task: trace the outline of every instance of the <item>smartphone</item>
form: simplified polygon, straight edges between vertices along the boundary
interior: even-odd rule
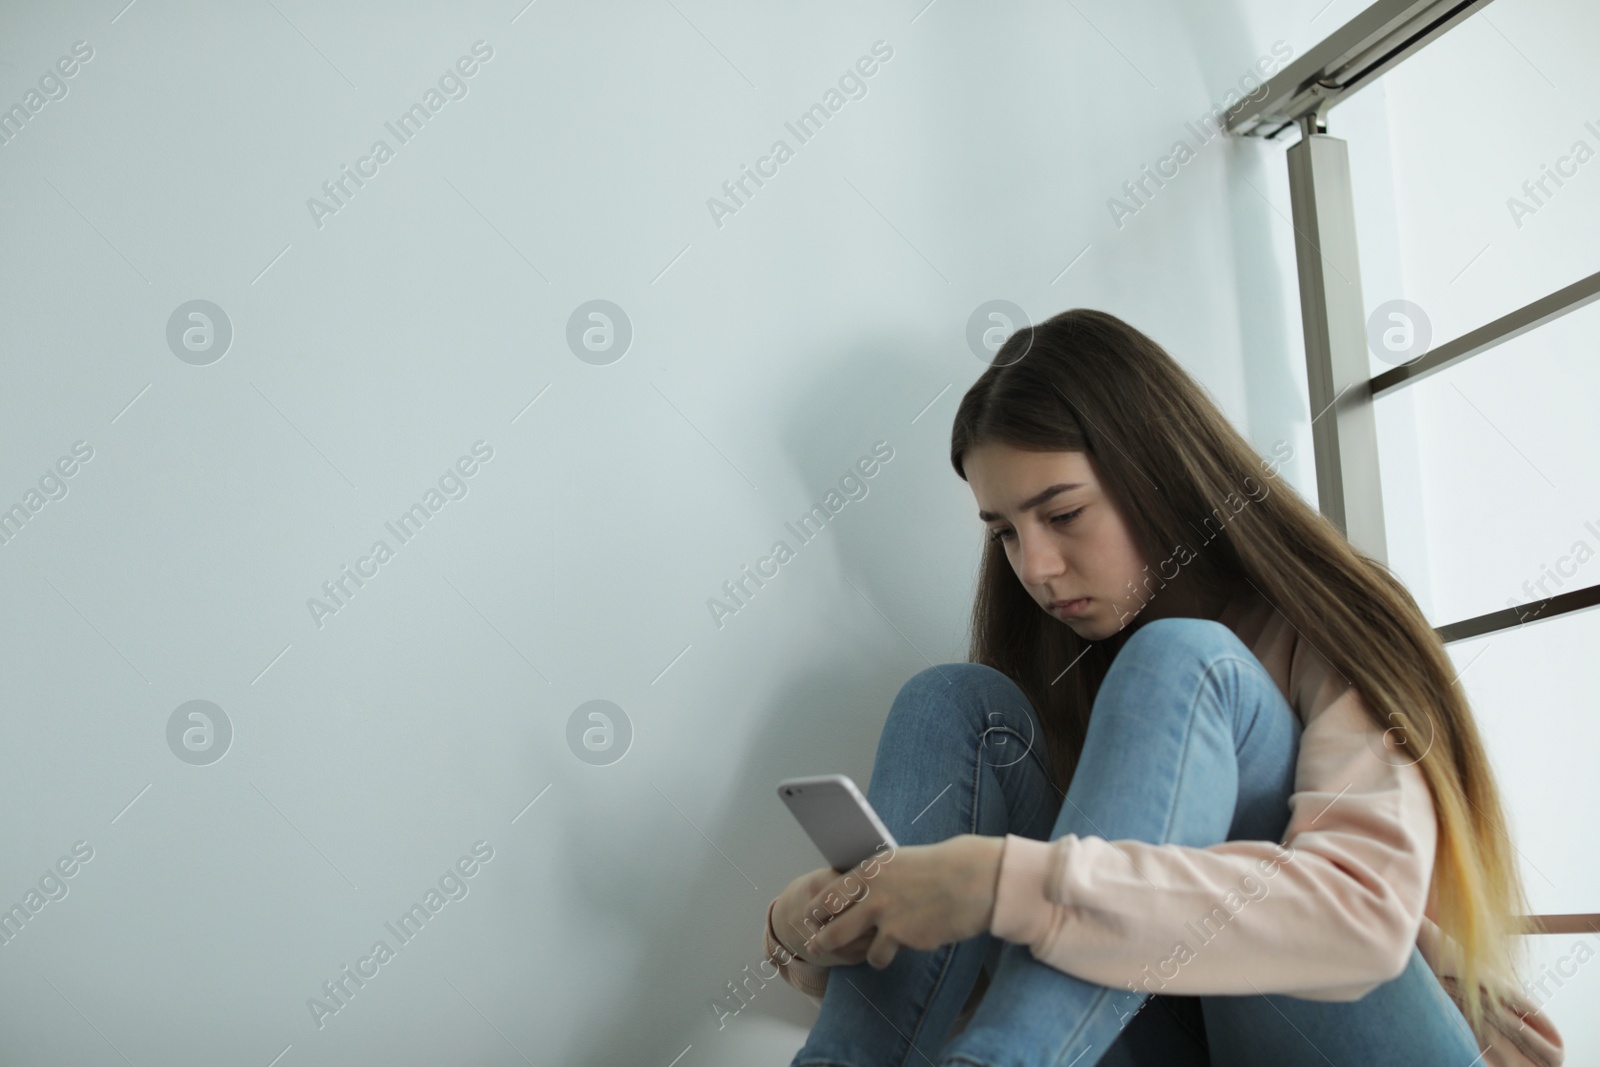
[[[871,857],[881,846],[898,847],[892,836],[864,795],[848,776],[840,774],[785,779],[777,785],[778,794],[834,869],[842,873]]]

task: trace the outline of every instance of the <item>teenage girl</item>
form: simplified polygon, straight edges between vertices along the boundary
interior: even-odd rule
[[[973,610],[970,661],[926,668],[905,684],[885,720],[867,796],[900,845],[843,875],[825,866],[794,880],[768,909],[767,949],[792,985],[821,994],[820,1015],[791,1067],[1189,1065],[1552,1065],[1561,1063],[1561,1037],[1520,993],[1517,916],[1528,911],[1495,779],[1451,660],[1406,588],[1282,482],[1179,365],[1150,338],[1105,312],[1077,309],[1015,332],[961,401],[952,431],[951,464],[970,487],[988,534]]]

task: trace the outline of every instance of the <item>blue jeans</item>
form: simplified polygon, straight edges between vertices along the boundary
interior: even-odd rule
[[[1047,776],[1048,757],[1036,711],[1010,678],[984,665],[952,662],[920,671],[901,688],[884,725],[867,794],[900,845],[929,844],[963,833],[1055,840],[1069,833],[1202,847],[1232,839],[1280,841],[1287,824],[1301,727],[1298,718],[1264,668],[1232,631],[1212,619],[1168,618],[1147,621],[1129,635],[1097,693],[1082,755],[1063,802]],[[1405,972],[1354,1002],[1325,1002],[1274,994],[1179,996],[1111,988],[1067,974],[1034,959],[1028,948],[984,934],[928,952],[902,947],[882,971],[865,962],[832,969],[820,1014],[791,1067],[1132,1067],[1326,1067],[1473,1066],[1480,1052],[1468,1025],[1415,947]],[[964,1030],[950,1032],[982,969],[990,975],[990,985]]]

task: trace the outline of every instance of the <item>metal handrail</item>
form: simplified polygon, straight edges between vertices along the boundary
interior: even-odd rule
[[[1534,601],[1519,607],[1503,609],[1434,628],[1443,643],[1450,643],[1534,623],[1600,605],[1600,585],[1586,587]]]
[[[1381,0],[1372,4],[1270,80],[1261,95],[1251,94],[1225,112],[1224,129],[1243,136],[1263,136],[1270,140],[1308,115],[1318,119],[1328,108],[1372,82],[1447,31],[1487,5],[1492,0]]]
[[[1600,914],[1551,914],[1520,916],[1527,928],[1524,932],[1530,934],[1569,934],[1600,933]]]
[[[1373,377],[1369,385],[1373,396],[1420,380],[1448,366],[1486,351],[1547,323],[1588,305],[1600,297],[1600,272],[1597,272],[1478,328],[1452,341],[1434,348],[1418,358]]]

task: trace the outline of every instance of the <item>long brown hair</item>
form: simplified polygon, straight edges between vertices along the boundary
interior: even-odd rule
[[[1027,450],[1084,452],[1147,561],[1168,560],[1177,553],[1206,601],[1252,586],[1359,691],[1375,724],[1397,740],[1404,758],[1416,763],[1430,786],[1439,829],[1428,909],[1456,945],[1456,968],[1467,1019],[1480,1040],[1485,1031],[1480,981],[1498,1001],[1517,984],[1524,946],[1515,942],[1527,904],[1498,790],[1474,717],[1439,638],[1402,582],[1382,564],[1354,548],[1340,531],[1285,483],[1241,508],[1235,503],[1267,466],[1194,380],[1152,339],[1109,313],[1077,308],[1014,332],[963,398],[954,419],[950,461],[964,481],[963,459],[970,449],[992,441]],[[1070,782],[1086,735],[1093,701],[1121,640],[1088,641],[1042,610],[1015,575],[1002,546],[991,540],[984,549],[971,620],[970,660],[994,667],[1015,681],[1040,713],[1050,770],[1061,793]]]

